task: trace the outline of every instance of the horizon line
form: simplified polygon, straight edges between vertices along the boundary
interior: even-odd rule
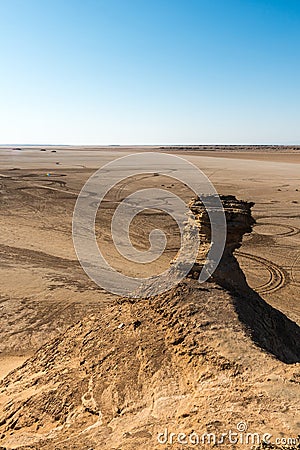
[[[0,144],[0,148],[3,147],[51,147],[55,146],[74,147],[159,147],[164,146],[168,147],[177,146],[217,146],[300,146],[300,142],[296,142],[292,143],[291,142],[285,143],[272,142],[268,143],[231,143],[225,142],[227,143],[156,143],[146,144],[142,143],[136,144],[125,143],[119,144],[105,144],[99,143],[95,144],[75,143],[77,144],[69,143],[57,143],[53,144],[45,143],[8,143]]]

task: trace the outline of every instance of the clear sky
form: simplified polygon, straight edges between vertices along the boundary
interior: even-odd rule
[[[21,0],[0,0],[0,144],[104,144],[257,143],[300,143],[300,0]]]

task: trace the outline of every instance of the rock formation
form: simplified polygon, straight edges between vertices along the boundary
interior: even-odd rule
[[[241,246],[243,236],[252,231],[252,227],[255,222],[251,214],[251,209],[255,203],[239,200],[232,196],[219,196],[225,213],[227,228],[227,237],[222,258],[211,278],[219,285],[230,291],[233,297],[235,306],[241,320],[246,326],[253,340],[260,346],[286,363],[300,362],[300,330],[297,324],[287,318],[284,314],[272,307],[250,288],[233,252]],[[197,260],[192,272],[193,278],[197,277],[204,266],[211,243],[211,228],[209,216],[201,200],[197,198],[191,201],[189,205],[191,212],[188,221],[190,227],[196,226],[199,231],[201,243]]]
[[[238,200],[233,196],[220,196],[225,215],[227,228],[226,233],[226,241],[223,255],[219,264],[212,277],[217,283],[231,290],[236,289],[240,292],[248,288],[244,274],[240,269],[237,261],[233,254],[234,251],[241,246],[243,235],[252,231],[252,227],[255,222],[251,214],[251,209],[254,203]],[[202,269],[205,263],[211,244],[211,227],[209,215],[203,203],[199,198],[195,198],[188,204],[191,211],[188,219],[188,223],[190,227],[196,226],[199,230],[200,240],[201,243],[196,263],[192,271],[193,276],[196,277]],[[209,197],[205,200],[209,202]]]

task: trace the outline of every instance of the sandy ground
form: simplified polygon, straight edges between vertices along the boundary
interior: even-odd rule
[[[11,149],[0,149],[1,234],[0,239],[1,262],[0,267],[0,312],[3,325],[0,332],[1,376],[22,363],[25,357],[45,342],[72,323],[114,298],[90,281],[78,264],[72,243],[71,228],[72,214],[76,198],[84,182],[95,170],[113,159],[133,152],[149,150],[144,148],[124,149],[76,149],[48,148],[42,152],[38,149],[15,150]],[[252,234],[244,238],[243,246],[238,252],[238,258],[250,284],[269,303],[300,324],[300,162],[300,154],[296,152],[204,152],[177,152],[203,170],[221,194],[234,194],[241,199],[255,202],[253,213],[257,223]],[[112,202],[108,202],[98,218],[98,237],[108,257],[119,270],[124,269],[124,262],[112,249],[109,233],[109,222],[114,209],[113,202],[121,200],[132,191],[145,187],[163,187],[188,200],[190,194],[186,188],[175,181],[159,176],[154,178],[150,176],[121,183],[114,191],[111,198]],[[162,267],[166,267],[178,248],[178,234],[175,224],[167,218],[158,214],[139,217],[133,228],[133,241],[141,248],[147,248],[147,233],[155,226],[165,228],[169,239],[167,250],[158,263],[152,265],[153,273]],[[136,265],[126,264],[126,271],[130,274],[145,275],[145,269]],[[159,168],[152,167],[153,171],[157,173]]]
[[[0,379],[2,379],[10,372],[17,367],[21,366],[26,359],[27,359],[29,355],[25,356],[1,356],[0,359]]]

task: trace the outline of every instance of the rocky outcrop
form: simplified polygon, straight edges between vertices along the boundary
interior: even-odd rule
[[[227,229],[225,246],[221,260],[213,274],[212,279],[222,286],[231,290],[243,291],[248,288],[244,274],[240,269],[237,261],[233,254],[235,250],[241,246],[243,236],[252,231],[252,227],[255,222],[251,214],[251,208],[255,205],[252,203],[238,200],[233,196],[220,196],[225,215]],[[196,263],[192,271],[194,277],[196,277],[202,269],[205,263],[210,246],[216,244],[211,242],[211,225],[208,213],[203,203],[199,198],[195,198],[188,204],[191,211],[188,221],[190,227],[196,226],[199,230],[200,246]],[[209,204],[209,196],[205,199]]]
[[[300,362],[300,329],[298,325],[289,319],[282,313],[271,306],[254,291],[250,288],[233,252],[241,246],[243,237],[246,233],[250,233],[255,222],[251,214],[251,209],[255,203],[239,200],[232,196],[219,196],[225,213],[227,228],[227,236],[224,250],[221,261],[210,279],[231,292],[236,309],[240,319],[255,342],[264,349],[286,363]],[[191,230],[195,225],[199,231],[201,245],[196,263],[190,274],[196,279],[204,266],[211,243],[211,229],[210,220],[206,209],[200,199],[196,198],[191,201],[189,205],[191,213],[188,220]]]

